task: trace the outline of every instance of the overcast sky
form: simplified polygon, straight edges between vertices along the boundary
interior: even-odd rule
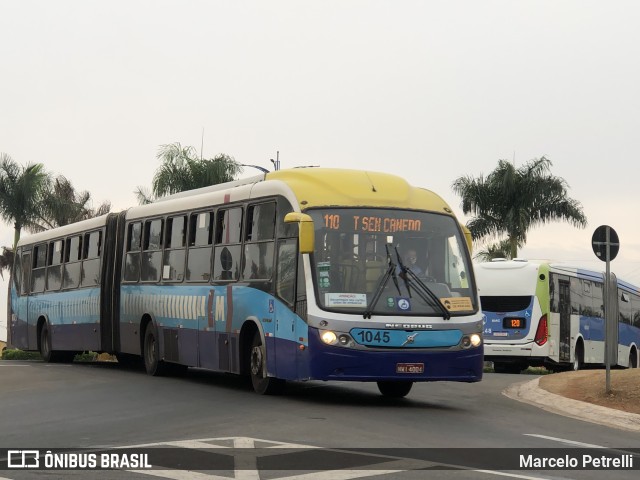
[[[456,0],[188,1],[0,0],[0,150],[22,164],[42,162],[49,171],[67,176],[79,190],[90,190],[96,205],[108,199],[116,211],[134,205],[136,186],[149,186],[157,165],[158,146],[175,142],[193,146],[207,158],[223,152],[243,163],[267,167],[279,150],[282,168],[306,165],[367,169],[396,173],[439,193],[463,219],[459,199],[450,188],[457,176],[487,174],[504,158],[519,165],[544,155],[553,161],[552,173],[568,180],[571,196],[581,202],[590,225],[582,230],[559,223],[532,230],[521,257],[558,259],[604,268],[591,251],[591,235],[597,226],[608,223],[618,231],[622,248],[611,269],[631,281],[640,284],[640,231],[638,185],[640,141],[640,1],[573,0],[503,1]],[[11,245],[13,226],[1,225],[0,245]],[[0,303],[6,303],[6,283],[0,283]],[[259,172],[247,167],[243,177]],[[0,326],[6,311],[0,308]]]

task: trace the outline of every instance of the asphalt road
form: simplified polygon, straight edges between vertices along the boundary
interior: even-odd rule
[[[440,383],[417,384],[406,399],[388,399],[380,395],[375,384],[307,382],[290,384],[285,396],[273,397],[256,395],[242,378],[194,370],[181,377],[150,377],[140,370],[119,368],[116,364],[87,364],[57,365],[34,362],[0,362],[0,448],[11,449],[99,448],[150,445],[180,446],[188,448],[219,447],[280,447],[292,444],[325,448],[323,456],[328,462],[317,466],[324,474],[305,478],[355,478],[374,475],[378,478],[425,478],[424,471],[402,472],[403,468],[392,463],[398,457],[420,457],[426,449],[466,449],[454,451],[460,456],[438,456],[436,464],[465,465],[465,456],[486,455],[484,448],[516,450],[494,450],[487,455],[495,457],[503,452],[527,454],[545,448],[562,453],[575,453],[569,448],[598,447],[609,455],[623,455],[631,449],[640,449],[640,436],[634,433],[563,417],[505,397],[501,392],[512,383],[532,378],[513,375],[487,374],[482,382],[474,384]],[[406,468],[427,468],[430,478],[553,478],[598,479],[603,477],[603,471],[529,471],[507,472],[496,469],[448,470],[419,463]],[[394,449],[381,451],[391,463],[378,471],[357,469],[350,474],[328,474],[327,470],[345,466],[335,452],[357,448]],[[113,471],[75,471],[62,473],[59,478],[149,478],[149,472]],[[259,477],[251,468],[201,478],[266,478],[292,477],[294,472],[261,472]],[[0,479],[57,478],[52,472],[0,470]],[[607,470],[607,478],[637,478],[638,472]],[[199,478],[194,472],[182,477],[174,471],[163,478]],[[640,468],[640,457],[635,456],[636,465]]]

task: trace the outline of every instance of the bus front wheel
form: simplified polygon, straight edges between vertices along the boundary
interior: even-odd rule
[[[411,390],[414,382],[408,381],[381,381],[377,383],[378,389],[383,396],[395,398],[400,398],[405,397]]]
[[[284,389],[285,381],[277,378],[267,376],[266,367],[266,350],[261,338],[260,334],[257,330],[254,335],[251,348],[249,354],[249,359],[250,375],[253,388],[256,393],[263,395],[273,395],[281,393]]]

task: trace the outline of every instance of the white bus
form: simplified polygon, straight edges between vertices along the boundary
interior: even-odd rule
[[[603,366],[605,332],[604,315],[605,301],[604,288],[605,274],[599,272],[552,263],[521,260],[500,260],[474,264],[484,320],[485,359],[492,362],[497,373],[518,373],[530,366],[544,366],[555,371],[580,369],[585,365]],[[640,289],[613,276],[610,298],[612,303],[612,315],[619,320],[618,349],[618,366],[638,368],[638,354],[640,346]]]

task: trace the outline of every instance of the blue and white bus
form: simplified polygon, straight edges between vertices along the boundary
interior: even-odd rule
[[[470,259],[469,238],[446,203],[433,192],[411,186],[399,177],[373,172],[312,168],[274,171],[248,179],[177,194],[157,202],[33,235],[19,241],[10,299],[12,343],[19,348],[40,351],[46,361],[69,361],[77,351],[110,352],[122,362],[141,357],[149,374],[158,375],[192,366],[250,376],[255,391],[262,393],[280,392],[286,380],[311,380],[376,381],[383,395],[405,396],[414,382],[440,380],[470,382],[481,381],[483,365],[482,321]],[[401,260],[409,249],[417,251],[418,261],[430,277],[415,275]]]
[[[567,266],[557,263],[502,259],[474,265],[485,323],[484,327],[485,359],[493,362],[497,373],[518,373],[529,366],[544,366],[555,371],[581,369],[584,365],[604,366],[605,325],[604,320],[605,302],[610,301],[612,315],[618,322],[618,366],[637,368],[640,345],[640,289],[613,276],[608,301],[605,294],[605,275],[601,272]]]

